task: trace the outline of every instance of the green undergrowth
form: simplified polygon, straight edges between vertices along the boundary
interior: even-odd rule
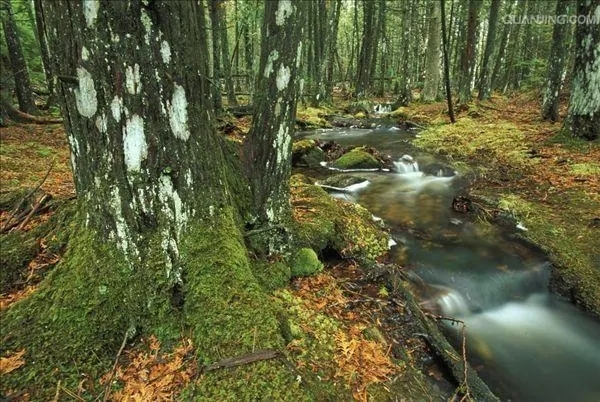
[[[500,195],[499,206],[509,211],[522,221],[527,229],[526,237],[547,250],[553,263],[554,274],[553,285],[554,290],[570,298],[587,310],[593,312],[596,316],[600,316],[600,250],[598,250],[598,229],[590,227],[585,220],[589,218],[591,212],[600,207],[600,202],[590,199],[587,195],[580,192],[571,192],[561,194],[563,209],[558,211],[543,203],[525,200],[517,195]],[[571,209],[574,204],[578,209]]]
[[[124,338],[134,343],[141,337],[155,335],[167,349],[180,340],[182,332],[191,334],[200,365],[266,348],[281,350],[284,346],[275,309],[252,274],[241,233],[234,221],[232,212],[222,211],[216,217],[190,223],[180,245],[179,265],[171,268],[180,270],[184,286],[178,286],[164,268],[169,266],[161,246],[160,231],[148,233],[141,245],[141,261],[130,265],[120,250],[83,225],[83,215],[76,215],[73,220],[72,233],[67,251],[58,265],[46,278],[34,294],[1,312],[3,342],[0,352],[3,357],[25,348],[25,365],[3,377],[3,390],[14,393],[28,392],[33,400],[50,400],[56,391],[57,380],[66,389],[75,390],[83,377],[97,379],[109,370]],[[232,370],[218,370],[208,373],[186,391],[192,399],[226,400],[233,396],[247,395],[249,401],[261,396],[271,400],[284,395],[288,401],[301,396],[304,391],[296,385],[293,373],[278,361],[269,361]],[[85,394],[93,399],[99,393],[98,388]]]
[[[389,234],[373,221],[371,213],[362,206],[331,197],[328,193],[321,188],[310,183],[307,178],[301,175],[294,175],[291,181],[292,203],[295,208],[296,238],[299,247],[309,247],[318,252],[323,252],[326,248],[331,248],[345,258],[353,258],[367,263],[373,262],[388,251],[388,244]]]
[[[452,159],[467,159],[507,166],[516,169],[526,169],[534,165],[536,161],[528,157],[526,135],[513,124],[506,122],[484,123],[468,117],[464,117],[457,120],[456,124],[447,124],[432,126],[419,133],[413,144],[420,147],[440,154]]]
[[[333,113],[331,109],[326,107],[321,107],[317,108],[313,107],[299,107],[297,111],[297,119],[305,129],[308,128],[318,128],[322,127],[327,128],[331,127],[331,125],[324,117]]]

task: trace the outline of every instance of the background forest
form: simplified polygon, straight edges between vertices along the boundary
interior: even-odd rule
[[[497,400],[493,393],[517,401],[520,395],[502,375],[490,389],[467,362],[465,322],[440,314],[441,288],[427,288],[409,261],[417,243],[434,259],[440,243],[451,247],[437,259],[454,262],[453,246],[460,245],[490,264],[489,279],[520,277],[494,252],[507,253],[520,263],[543,261],[526,273],[542,277],[544,295],[568,304],[569,315],[588,314],[582,328],[596,328],[600,310],[600,260],[598,245],[600,177],[600,0],[99,0],[0,0],[0,160],[0,320],[0,393],[10,400],[231,400]],[[407,194],[390,184],[390,191],[372,195],[377,212],[359,202],[349,203],[326,192],[332,189],[352,198],[352,185],[371,185],[362,173],[380,184],[403,173],[418,179],[414,210],[443,212],[441,224],[434,213],[423,218],[431,226],[425,229],[395,201]],[[345,143],[343,134],[330,141],[314,135],[363,128],[364,144]],[[461,326],[462,344],[450,345],[437,326],[444,321]],[[385,142],[370,143],[370,136],[380,128],[394,145],[395,161]],[[478,340],[468,346],[485,359],[495,345]],[[596,395],[595,378],[574,395]],[[570,374],[588,379],[581,361]],[[367,169],[353,178],[354,168]]]
[[[544,88],[543,117],[556,120],[559,89],[570,88],[570,73],[575,53],[572,48],[575,23],[554,24],[548,18],[554,14],[571,18],[575,17],[575,2],[546,0],[534,1],[521,0],[513,1],[492,0],[450,1],[411,0],[401,1],[371,0],[316,0],[308,2],[302,41],[302,101],[313,106],[331,102],[333,93],[347,99],[373,97],[394,97],[397,106],[406,104],[414,99],[428,102],[443,99],[441,3],[445,9],[449,77],[460,104],[467,104],[471,98],[471,90],[476,89],[479,100],[488,98],[492,90],[507,95],[520,90]],[[260,52],[260,31],[263,15],[263,1],[240,0],[226,1],[208,1],[207,26],[210,31],[212,76],[215,93],[224,94],[228,104],[247,103],[252,97]],[[40,19],[36,20],[35,1],[3,0],[2,81],[2,97],[5,106],[12,101],[12,94],[17,93],[21,111],[35,113],[34,97],[45,96],[37,107],[52,101],[53,81],[46,41]],[[526,17],[540,15],[547,18],[531,24]]]

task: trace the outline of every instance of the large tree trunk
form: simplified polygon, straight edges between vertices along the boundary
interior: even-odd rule
[[[600,14],[600,0],[578,0],[577,15],[587,18],[588,23],[580,23],[576,25],[575,40],[575,59],[568,116],[567,121],[568,128],[574,136],[590,140],[594,140],[600,136],[600,30],[597,26],[597,19]],[[594,17],[596,20],[596,24],[592,22]]]
[[[18,32],[13,13],[12,6],[10,0],[2,0],[1,4],[2,14],[2,24],[8,52],[11,68],[13,74],[17,98],[20,110],[28,114],[37,114],[38,110],[35,104],[31,87],[28,69],[25,61]]]
[[[52,73],[50,57],[47,38],[46,35],[46,29],[44,25],[43,9],[41,4],[42,0],[34,0],[36,33],[40,47],[40,53],[45,74],[49,94],[46,106],[48,106],[56,103],[55,96],[55,90],[54,77]]]
[[[2,339],[13,349],[27,348],[30,376],[35,376],[39,390],[56,388],[56,376],[67,375],[74,361],[81,373],[91,367],[108,368],[123,339],[154,334],[167,341],[178,340],[182,330],[192,336],[199,358],[206,363],[260,349],[284,347],[276,319],[250,269],[239,218],[245,211],[243,201],[247,187],[242,180],[241,166],[235,167],[214,128],[214,112],[208,76],[208,52],[202,2],[182,1],[95,1],[55,0],[42,5],[56,75],[62,77],[58,90],[71,150],[78,205],[67,253],[38,292],[2,315],[3,330],[12,336]],[[289,373],[276,379],[282,368],[266,362],[259,371],[241,367],[238,375],[248,382],[236,386],[273,381],[272,392],[280,396],[297,390]],[[275,68],[268,77],[281,86],[277,111],[288,120],[293,113],[293,104],[286,99],[292,89],[294,68],[285,56],[273,61]],[[290,128],[282,123],[274,126],[277,142],[266,144],[265,155],[276,150],[278,166],[284,172]],[[219,375],[207,374],[200,387],[205,399],[217,399]],[[278,194],[275,174],[268,184],[272,195]],[[290,26],[289,12],[279,10],[285,21],[281,29]],[[280,213],[279,204],[271,202],[269,213]],[[69,377],[68,386],[74,387],[79,380]]]
[[[291,217],[291,211],[289,201],[289,179],[291,172],[291,159],[292,131],[294,127],[298,94],[298,83],[296,79],[300,64],[302,25],[293,21],[303,21],[305,3],[301,2],[294,3],[284,0],[265,2],[265,15],[262,32],[261,57],[255,96],[253,103],[256,111],[248,138],[245,144],[244,158],[253,193],[253,216],[255,226],[259,228],[276,228],[265,238],[269,241],[264,245],[268,252],[281,251],[287,241],[286,228]]]
[[[565,62],[567,58],[569,45],[567,39],[569,31],[567,24],[555,24],[553,30],[553,39],[552,46],[548,62],[548,68],[546,84],[544,90],[541,114],[543,120],[557,121],[559,117],[560,92],[564,79]],[[555,16],[568,15],[569,6],[571,5],[570,1],[558,0],[556,4]]]
[[[375,1],[365,1],[363,4],[363,35],[361,43],[360,52],[357,67],[356,90],[356,97],[361,98],[366,97],[371,88],[372,77],[373,71],[371,70],[374,53],[376,30],[376,12]]]

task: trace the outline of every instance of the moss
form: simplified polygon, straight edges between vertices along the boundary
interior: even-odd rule
[[[560,195],[564,206],[568,210],[556,211],[544,203],[524,200],[520,197],[510,194],[500,195],[499,206],[507,210],[521,220],[527,229],[525,236],[536,244],[541,246],[548,252],[553,264],[553,289],[559,293],[569,297],[587,310],[593,312],[596,316],[600,316],[600,265],[598,259],[600,255],[592,240],[597,238],[596,229],[585,225],[584,219],[587,215],[587,211],[598,210],[598,202],[591,199],[582,193],[574,192],[565,192]],[[570,209],[570,205],[576,205],[579,211]]]
[[[294,142],[292,148],[292,161],[293,165],[302,165],[310,167],[316,167],[320,165],[320,162],[324,161],[326,158],[325,152],[320,148],[315,140],[308,139],[304,139],[299,141]]]
[[[581,163],[577,164],[570,165],[570,170],[571,174],[578,176],[595,176],[600,175],[600,164],[594,163]]]
[[[0,293],[7,293],[18,283],[25,282],[28,273],[26,268],[30,261],[36,256],[40,249],[37,239],[29,233],[25,232],[16,231],[0,236],[0,251],[2,256],[0,260]]]
[[[356,148],[343,155],[335,161],[332,165],[333,167],[341,169],[364,169],[381,168],[380,162],[372,155],[361,148]]]
[[[291,278],[291,270],[289,265],[281,261],[270,262],[262,259],[252,261],[251,265],[252,271],[255,278],[265,291],[270,292],[288,285]]]
[[[341,200],[333,198],[320,187],[307,183],[305,178],[300,175],[294,175],[291,181],[292,203],[298,205],[294,212],[295,217],[296,235],[295,240],[299,248],[307,247],[320,252],[328,248],[332,248],[345,258],[353,258],[367,263],[373,261],[387,252],[389,235],[373,221],[372,216],[364,207]]]
[[[310,248],[302,248],[297,251],[292,263],[291,270],[291,274],[296,277],[301,276],[308,276],[313,275],[323,270],[323,264],[319,260],[317,254]]]
[[[297,120],[300,126],[304,128],[320,128],[318,127],[328,128],[332,126],[329,123],[325,118],[325,116],[332,114],[331,109],[324,107],[317,108],[311,107],[304,108],[299,108],[297,112]]]

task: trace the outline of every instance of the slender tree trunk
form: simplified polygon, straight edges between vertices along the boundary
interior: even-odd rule
[[[2,23],[4,35],[6,41],[11,68],[13,74],[17,98],[20,110],[29,114],[38,114],[38,110],[35,104],[28,71],[27,65],[25,61],[18,32],[14,17],[12,6],[10,0],[2,0]]]
[[[503,27],[500,43],[498,47],[496,56],[491,77],[491,81],[490,86],[491,90],[493,89],[497,89],[502,85],[499,85],[499,78],[501,69],[504,64],[504,60],[506,55],[507,47],[512,25],[504,24]],[[509,1],[507,6],[506,15],[511,15],[513,5],[513,1]]]
[[[376,9],[374,1],[365,1],[363,4],[363,33],[360,50],[357,68],[356,89],[356,95],[358,98],[362,98],[366,97],[371,88],[372,74],[371,68],[372,64],[373,52],[376,27],[375,9]]]
[[[291,172],[291,159],[292,131],[294,127],[298,94],[297,72],[300,68],[302,25],[306,3],[279,0],[265,2],[265,15],[262,32],[262,47],[256,92],[253,104],[256,110],[253,121],[245,146],[244,155],[246,167],[253,191],[252,200],[255,226],[260,228],[286,226],[291,218],[289,199],[289,179]],[[264,248],[269,252],[281,251],[286,247],[287,237],[286,231],[274,230],[265,240]]]
[[[326,74],[326,87],[325,91],[327,96],[327,100],[330,102],[334,84],[334,67],[337,54],[338,34],[340,17],[342,5],[342,0],[335,0],[331,6],[332,9],[328,23],[330,27],[329,39],[327,43],[327,49],[326,66],[325,70]],[[339,68],[338,69],[341,74],[342,71],[341,64],[338,64]],[[337,59],[339,62],[339,57]]]
[[[596,17],[596,24],[590,22],[577,24],[575,31],[575,57],[568,115],[566,120],[567,128],[573,136],[589,140],[600,138],[600,31],[597,24],[597,19],[600,14],[600,0],[578,0],[577,15],[585,17],[589,21]]]
[[[444,64],[444,79],[449,118],[450,116],[451,123],[455,123],[455,117],[453,108],[451,86],[450,80],[450,76],[447,34],[446,26],[445,7],[445,0],[440,0],[441,24],[442,48],[443,52]]]
[[[478,99],[482,100],[490,98],[491,86],[491,79],[490,62],[496,42],[496,36],[498,21],[499,10],[501,6],[502,0],[492,0],[490,7],[490,10],[488,22],[488,31],[485,48],[481,65],[481,72],[479,80]]]
[[[47,38],[45,32],[46,30],[44,24],[43,9],[41,3],[42,0],[34,0],[36,34],[37,32],[38,41],[40,45],[40,52],[49,94],[47,104],[49,106],[55,103],[55,78],[52,73],[50,57]]]
[[[219,113],[223,110],[223,106],[221,92],[222,79],[223,77],[221,55],[222,57],[221,44],[221,36],[219,30],[219,23],[218,8],[219,0],[208,0],[208,6],[211,24],[212,46],[213,75],[212,86],[213,99],[215,104],[215,110]]]
[[[432,102],[436,100],[438,95],[438,90],[440,82],[440,3],[437,1],[432,1],[429,15],[428,40],[426,58],[426,65],[425,82],[422,97],[423,102]]]
[[[477,29],[479,18],[479,12],[482,4],[480,0],[469,0],[466,35],[462,48],[458,93],[458,104],[465,104],[471,101],[471,88],[474,71],[476,56]]]
[[[569,31],[567,24],[555,24],[553,30],[553,37],[552,46],[548,62],[547,79],[543,94],[543,98],[541,110],[542,120],[558,121],[559,117],[560,92],[563,84],[565,72],[565,64],[568,54],[569,45],[567,40]],[[556,1],[556,8],[555,15],[568,15],[571,2],[563,0]]]
[[[225,83],[225,87],[229,106],[236,106],[238,105],[235,93],[235,89],[233,83],[231,67],[232,62],[229,49],[229,41],[227,31],[227,15],[224,0],[219,0],[217,6],[218,27],[220,36],[220,40],[222,55],[221,59],[223,76]]]

